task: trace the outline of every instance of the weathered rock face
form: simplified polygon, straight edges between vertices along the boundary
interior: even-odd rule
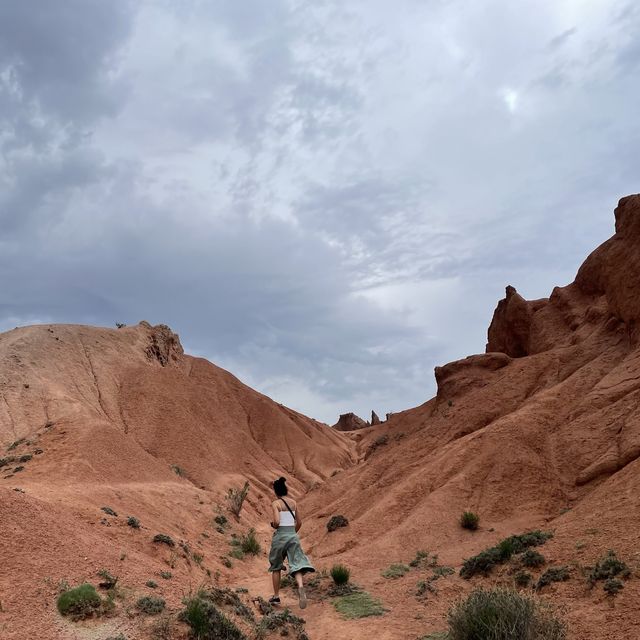
[[[371,426],[381,424],[381,421],[377,414],[372,409],[371,418]]]
[[[500,352],[516,358],[528,355],[532,317],[532,310],[530,304],[519,295],[515,288],[509,285],[506,289],[506,297],[500,301],[494,313],[492,321],[488,331],[488,343],[486,347],[486,352]]]
[[[167,325],[162,324],[154,326],[145,321],[141,321],[140,326],[146,329],[149,336],[149,344],[145,351],[147,357],[151,360],[157,360],[162,366],[166,366],[170,363],[178,362],[184,353],[178,334],[174,333]]]
[[[341,431],[352,431],[364,428],[371,425],[370,424],[352,412],[341,414],[337,423],[332,427],[336,430]]]

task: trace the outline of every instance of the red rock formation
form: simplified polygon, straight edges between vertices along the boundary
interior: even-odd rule
[[[341,414],[337,423],[333,425],[333,429],[344,432],[345,431],[355,431],[370,426],[370,424],[352,412]]]
[[[371,426],[375,426],[376,425],[381,424],[381,422],[377,414],[372,409],[371,418],[371,423],[370,421]]]

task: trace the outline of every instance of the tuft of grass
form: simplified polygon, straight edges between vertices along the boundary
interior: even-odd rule
[[[327,524],[327,528],[328,532],[333,532],[339,528],[348,526],[348,519],[341,515],[333,515],[330,519]]]
[[[554,582],[559,582],[568,580],[569,576],[569,569],[565,566],[560,566],[558,567],[551,567],[548,569],[541,575],[536,584],[536,589],[538,590]]]
[[[133,516],[129,516],[127,519],[127,525],[132,528],[136,529],[140,529],[140,524],[139,519]]]
[[[596,565],[591,569],[588,579],[592,587],[598,581],[612,579],[618,576],[625,578],[629,577],[631,573],[629,568],[623,561],[619,560],[614,550],[608,550],[607,554],[603,557],[597,560]]]
[[[261,547],[259,542],[256,536],[256,532],[254,528],[251,528],[246,535],[243,535],[240,539],[239,547],[244,554],[258,555],[261,551]]]
[[[229,555],[233,558],[237,560],[243,560],[245,556],[245,554],[239,546],[234,546],[230,552],[229,551]]]
[[[464,600],[460,601],[449,610],[448,617],[449,628],[447,638],[451,640],[564,640],[566,636],[566,626],[553,613],[548,607],[529,596],[523,595],[513,590],[497,588],[490,590],[476,589]]]
[[[174,473],[180,477],[186,477],[186,472],[183,468],[178,465],[172,463],[171,468]]]
[[[164,610],[166,604],[164,599],[154,596],[143,596],[137,600],[136,607],[141,611],[149,615],[156,615],[160,613]]]
[[[228,519],[222,514],[218,514],[214,519],[214,521],[218,527],[220,527],[223,529],[227,527],[228,525]]]
[[[168,580],[172,578],[172,573],[168,571],[160,571],[159,573],[160,577],[166,580]]]
[[[146,586],[150,588],[155,589],[159,586],[158,585],[155,581],[151,580],[149,580],[145,583],[146,585]]]
[[[615,596],[620,590],[624,588],[622,581],[616,578],[610,578],[605,581],[603,587],[604,591],[611,596]]]
[[[515,584],[519,587],[526,587],[530,584],[532,579],[532,575],[528,572],[524,571],[520,571],[515,574],[514,578]]]
[[[523,566],[530,568],[537,568],[542,566],[545,564],[546,560],[543,555],[536,551],[532,549],[527,549],[520,557],[520,561]]]
[[[230,511],[237,517],[239,517],[244,502],[248,494],[250,486],[247,480],[241,489],[233,488],[228,489],[227,495],[225,497],[229,506]]]
[[[362,591],[337,598],[332,602],[338,612],[348,619],[354,619],[373,616],[382,616],[385,612],[382,603],[366,592]]]
[[[67,590],[60,594],[57,601],[57,608],[61,615],[70,617],[75,620],[84,619],[90,617],[98,612],[102,603],[101,599],[93,585],[86,583],[74,588]]]
[[[410,570],[408,566],[403,564],[392,564],[380,574],[387,579],[395,579],[403,577],[406,573]]]
[[[175,547],[175,543],[171,537],[165,534],[159,533],[153,537],[153,542],[165,544],[171,547]]]
[[[108,515],[110,515],[116,517],[117,517],[118,514],[111,508],[107,506],[103,506],[102,508],[101,506],[101,510]]]
[[[331,577],[335,585],[344,585],[348,583],[350,578],[350,572],[349,568],[342,564],[336,564],[331,567],[330,573]]]
[[[477,530],[479,525],[479,517],[475,512],[466,511],[461,514],[460,520],[460,524],[462,528],[473,531]]]
[[[511,536],[502,540],[495,546],[484,550],[477,555],[465,560],[459,572],[460,576],[466,579],[478,574],[488,575],[494,566],[506,562],[515,554],[524,552],[527,548],[539,546],[543,544],[548,540],[554,536],[550,533],[537,530],[522,534]]]
[[[192,558],[194,561],[198,566],[202,566],[202,564],[204,557],[202,554],[196,553],[195,552],[192,554]]]
[[[103,579],[99,586],[104,589],[112,589],[117,585],[118,578],[113,576],[110,572],[105,569],[101,569],[96,574]]]

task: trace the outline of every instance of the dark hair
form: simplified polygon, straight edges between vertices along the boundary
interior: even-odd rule
[[[274,491],[277,496],[280,497],[286,496],[288,494],[288,490],[286,484],[286,480],[284,477],[280,477],[280,478],[274,481],[273,484]]]

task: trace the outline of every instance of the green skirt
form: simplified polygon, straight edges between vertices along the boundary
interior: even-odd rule
[[[269,557],[270,566],[269,571],[280,571],[284,569],[283,563],[286,555],[288,562],[290,575],[299,572],[306,573],[315,572],[315,568],[311,564],[309,560],[303,551],[297,534],[294,526],[281,526],[275,531],[273,535]]]

